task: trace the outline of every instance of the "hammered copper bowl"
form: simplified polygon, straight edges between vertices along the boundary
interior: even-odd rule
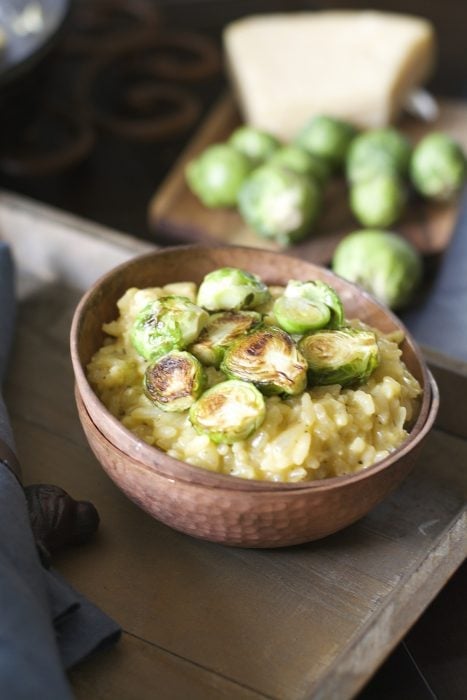
[[[160,286],[171,282],[192,280],[199,283],[208,271],[225,266],[236,266],[258,274],[269,284],[284,284],[290,279],[321,279],[333,285],[341,295],[348,318],[357,317],[386,333],[402,327],[399,320],[367,294],[323,268],[285,255],[252,248],[184,246],[157,251],[134,259],[114,269],[98,281],[84,296],[75,312],[71,333],[71,352],[76,381],[76,397],[80,418],[89,443],[97,458],[112,480],[137,504],[155,518],[178,530],[197,537],[230,545],[250,547],[277,547],[301,543],[321,538],[342,529],[362,517],[400,483],[412,468],[423,441],[432,426],[438,407],[437,389],[418,348],[408,333],[402,347],[404,361],[423,387],[423,396],[418,414],[407,441],[384,460],[356,474],[304,483],[280,484],[244,479],[215,473],[184,463],[141,441],[108,412],[87,381],[85,367],[103,342],[102,324],[117,316],[116,300],[130,287]]]

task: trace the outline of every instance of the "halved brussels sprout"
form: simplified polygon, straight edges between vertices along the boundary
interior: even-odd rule
[[[253,382],[264,394],[282,394],[295,395],[304,391],[307,379],[306,374],[307,364],[290,335],[281,329],[273,326],[261,326],[233,343],[226,351],[220,368],[227,376],[245,381]]]
[[[421,255],[409,241],[398,234],[392,232],[379,230],[360,230],[349,234],[341,240],[335,249],[331,267],[335,273],[352,282],[359,284],[385,304],[393,308],[399,308],[410,301],[422,278],[423,266]]]
[[[264,419],[266,410],[263,396],[251,383],[235,380],[228,380],[215,385],[205,392],[197,402],[193,404],[190,410],[189,418],[196,431],[202,434],[208,435],[213,442],[230,444],[245,439],[250,435],[260,426]]]
[[[331,316],[329,307],[320,302],[316,302],[300,297],[292,297],[282,296],[277,299],[274,305],[273,310],[275,318],[279,326],[289,333],[296,334],[300,334],[309,331],[324,328],[328,323]]]
[[[157,360],[146,369],[144,380],[144,384],[146,395],[157,406],[166,412],[181,412],[187,410],[199,397],[203,389],[205,380],[203,368],[197,358],[185,351],[172,351]]]
[[[209,146],[200,154],[187,164],[185,172],[187,184],[191,190],[201,201],[206,207],[233,207],[236,203],[239,190],[251,170],[253,165],[249,158],[229,144],[220,143]]]
[[[442,201],[448,200],[460,190],[467,178],[467,159],[460,144],[447,134],[442,132],[432,132],[423,138],[417,145],[414,151],[410,167],[410,174],[412,182],[420,194],[427,197]]]
[[[196,342],[190,347],[190,351],[205,365],[218,367],[224,355],[226,347],[239,337],[260,323],[262,319],[261,314],[254,311],[225,311],[212,314],[207,324],[202,331]]]
[[[294,298],[299,297],[315,303],[321,303],[326,305],[330,312],[330,318],[327,324],[328,328],[340,328],[344,323],[344,311],[341,299],[334,288],[321,280],[312,280],[304,282],[297,280],[289,280],[284,292],[284,296]]]
[[[284,247],[302,239],[310,233],[321,211],[322,197],[322,189],[315,180],[285,167],[267,162],[257,169],[246,179],[239,192],[238,199],[239,212],[247,224],[261,236],[273,239],[280,245]]]
[[[411,144],[404,134],[392,127],[385,127],[366,131],[359,135],[352,141],[347,155],[346,166],[346,173],[348,181],[352,184],[370,179],[382,173],[391,173],[403,177],[407,175],[411,153]]]
[[[334,168],[340,168],[344,163],[348,149],[352,140],[356,134],[356,130],[351,124],[333,117],[325,115],[317,115],[310,120],[303,128],[297,136],[295,140],[296,144],[313,154],[323,159]]]
[[[312,178],[321,186],[325,185],[329,179],[330,173],[330,168],[326,161],[295,145],[286,145],[275,151],[268,161],[268,164],[278,165]]]
[[[393,225],[403,215],[407,201],[407,191],[406,184],[398,176],[388,173],[380,173],[372,178],[353,184],[350,190],[349,205],[356,219],[365,227],[378,227],[383,228]]]
[[[338,330],[324,330],[304,336],[298,343],[298,347],[308,364],[308,380],[311,385],[322,385],[339,384],[343,386],[358,383],[363,383],[367,380],[379,363],[379,351],[375,334],[369,330],[347,328]]]
[[[131,341],[138,353],[148,360],[157,358],[174,349],[183,349],[195,340],[208,320],[209,316],[207,312],[183,296],[169,295],[160,298],[146,305],[138,315],[133,325],[131,333]]]
[[[279,147],[280,143],[275,136],[263,130],[247,125],[243,125],[235,130],[229,138],[228,143],[246,156],[256,165],[269,158]]]
[[[198,290],[197,304],[211,311],[249,309],[254,308],[266,302],[270,296],[268,288],[258,276],[238,268],[230,267],[223,267],[208,273],[204,278]]]

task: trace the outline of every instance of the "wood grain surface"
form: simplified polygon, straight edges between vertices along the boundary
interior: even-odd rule
[[[350,698],[361,688],[466,557],[467,438],[458,428],[459,404],[444,403],[442,423],[432,432],[417,466],[403,485],[365,518],[341,533],[311,544],[272,551],[233,549],[197,540],[171,530],[143,513],[111,483],[93,456],[83,436],[74,405],[72,371],[68,353],[68,336],[72,312],[85,287],[117,260],[129,257],[145,246],[26,201],[0,193],[0,237],[11,242],[19,268],[21,301],[15,349],[5,396],[10,409],[26,483],[51,482],[66,488],[74,497],[93,501],[101,516],[101,529],[92,544],[69,551],[54,563],[71,583],[124,626],[123,640],[115,648],[98,654],[72,672],[71,679],[77,700],[216,699],[254,700],[265,697],[290,700]],[[444,392],[455,391],[465,407],[467,367],[458,363],[454,373],[445,357],[441,363]],[[37,272],[30,256],[24,258],[23,251],[37,243],[42,263]],[[93,265],[83,269],[92,256]]]
[[[208,241],[277,249],[278,245],[274,242],[260,237],[245,224],[236,210],[223,208],[211,209],[204,207],[187,187],[184,173],[186,164],[210,144],[222,141],[241,123],[233,97],[228,93],[216,105],[149,203],[148,216],[150,225],[155,232],[174,241]],[[330,261],[335,247],[344,235],[362,227],[352,215],[347,202],[347,189],[343,180],[336,179],[327,188],[322,213],[315,230],[308,238],[290,248],[293,253],[311,261],[324,264]],[[450,240],[458,208],[456,202],[440,205],[414,199],[400,223],[391,227],[406,237],[424,254],[435,254],[445,249]],[[461,101],[449,100],[439,100],[439,119],[429,124],[405,116],[400,126],[415,144],[421,136],[434,129],[442,129],[456,138],[467,150],[467,104]]]

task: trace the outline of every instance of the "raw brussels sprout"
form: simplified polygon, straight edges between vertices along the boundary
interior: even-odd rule
[[[166,412],[181,412],[187,410],[198,399],[202,392],[205,380],[203,368],[199,361],[190,353],[183,351],[171,351],[147,367],[144,379],[145,392],[149,399],[157,406]]]
[[[280,144],[277,138],[269,133],[251,126],[244,125],[235,130],[230,137],[228,143],[246,156],[256,165],[266,160],[279,148]]]
[[[394,174],[402,177],[406,176],[408,172],[411,153],[411,145],[408,139],[402,133],[390,127],[367,131],[357,136],[350,145],[346,161],[346,173],[348,181],[352,183],[368,180],[382,173]]]
[[[292,338],[281,329],[271,326],[263,326],[238,339],[227,349],[221,364],[221,369],[227,376],[245,381],[252,382],[265,394],[282,394],[295,395],[303,392],[306,386],[306,362],[298,350]]]
[[[296,145],[290,145],[279,148],[269,159],[268,164],[284,167],[313,179],[319,184],[323,186],[328,181],[330,173],[329,165],[322,159],[308,152],[304,149]]]
[[[410,175],[415,188],[424,196],[440,200],[448,200],[461,188],[465,181],[467,174],[466,158],[459,144],[446,134],[439,132],[433,132],[421,140],[416,147],[413,154],[410,167]]]
[[[230,267],[223,267],[208,273],[204,278],[198,290],[197,304],[211,311],[249,309],[254,308],[268,301],[270,297],[268,288],[258,276],[238,268]]]
[[[298,346],[308,365],[308,380],[311,385],[322,385],[339,384],[343,386],[358,383],[364,383],[379,364],[379,352],[376,337],[372,331],[349,328],[334,330],[323,330],[308,334],[300,340]]]
[[[301,239],[309,233],[319,213],[321,204],[321,188],[312,180],[303,175],[278,166],[265,164],[253,172],[245,181],[239,193],[238,201],[240,213],[248,224],[260,235],[276,240],[280,245],[285,246]]]
[[[330,313],[330,317],[327,326],[331,328],[338,328],[344,324],[344,311],[341,299],[333,287],[320,280],[312,280],[304,282],[290,279],[284,291],[284,297],[298,297],[303,298],[312,302],[325,304],[328,308]]]
[[[234,340],[243,335],[261,322],[262,318],[261,314],[254,311],[226,311],[212,314],[197,340],[189,349],[204,365],[218,367],[224,355],[226,347],[231,344]]]
[[[369,180],[358,182],[351,187],[350,194],[350,205],[353,213],[359,222],[367,227],[389,227],[400,218],[406,205],[407,195],[405,186],[398,177],[387,173],[383,173]]]
[[[261,425],[265,416],[265,404],[263,396],[251,383],[235,380],[228,380],[215,385],[205,392],[197,402],[193,404],[190,410],[189,418],[196,431],[202,434],[208,435],[213,442],[230,444],[245,439]]]
[[[352,233],[347,236],[339,243],[334,252],[332,263],[332,268],[334,272],[352,282],[359,284],[388,306],[392,308],[398,308],[409,301],[421,279],[422,273],[421,257],[409,242],[395,233],[375,230],[366,230]]]
[[[334,169],[339,168],[344,165],[345,159],[351,142],[356,134],[355,128],[350,124],[338,119],[328,116],[323,115],[315,117],[300,131],[295,140],[296,144],[316,156],[321,158]]]
[[[238,192],[253,166],[249,158],[228,144],[214,144],[201,153],[198,157],[188,163],[186,170],[186,177],[187,183],[191,190],[202,202],[206,207],[230,207],[236,205]]]
[[[329,323],[330,317],[330,310],[325,304],[318,301],[310,301],[306,298],[281,296],[274,302],[273,312],[278,325],[284,330],[292,334],[300,334],[312,330],[316,330],[324,327]]]
[[[208,313],[185,297],[168,295],[153,301],[146,305],[137,316],[131,332],[131,341],[138,353],[148,360],[156,359],[174,349],[182,349],[194,342],[209,318]]]

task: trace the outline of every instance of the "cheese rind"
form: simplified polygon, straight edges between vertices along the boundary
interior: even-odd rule
[[[315,114],[329,114],[349,121],[361,128],[374,128],[387,125],[397,118],[409,93],[427,79],[435,62],[435,38],[432,24],[423,18],[372,11],[324,11],[251,16],[232,23],[224,30],[224,46],[229,70],[246,122],[288,140]]]

